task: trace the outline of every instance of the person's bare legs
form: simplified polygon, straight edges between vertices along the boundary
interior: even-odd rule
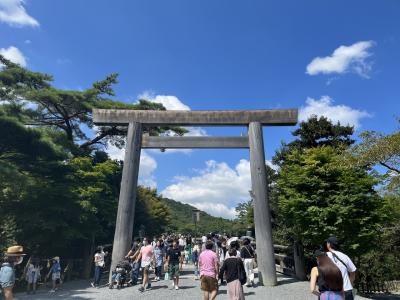
[[[148,282],[148,271],[149,270],[145,269],[143,271],[143,280],[142,285],[144,289],[146,289]]]
[[[210,297],[209,295],[210,299],[210,300],[214,300],[216,298],[218,290],[213,290],[215,291],[210,292]]]
[[[203,299],[205,300],[209,300],[209,292],[208,291],[204,291],[203,295],[204,295]]]

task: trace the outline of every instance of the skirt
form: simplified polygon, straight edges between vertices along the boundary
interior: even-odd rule
[[[326,291],[325,291],[321,293],[319,299],[322,300],[344,300],[342,292]]]
[[[227,289],[228,299],[231,300],[243,300],[245,299],[244,295],[243,288],[239,280],[238,279],[227,283]]]

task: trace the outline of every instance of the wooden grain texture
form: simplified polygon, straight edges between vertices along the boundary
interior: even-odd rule
[[[139,122],[145,125],[155,126],[162,125],[191,126],[246,126],[251,122],[257,122],[263,125],[275,126],[294,125],[297,123],[298,113],[297,109],[256,110],[246,110],[206,111],[171,111],[134,110],[114,109],[93,109],[93,120],[95,124],[100,125],[112,125],[110,124],[125,125],[134,122]]]
[[[144,135],[142,141],[142,148],[159,149],[212,149],[235,148],[249,148],[248,138],[247,136],[239,137],[224,137],[192,136],[184,136],[180,137],[172,136],[148,136]]]

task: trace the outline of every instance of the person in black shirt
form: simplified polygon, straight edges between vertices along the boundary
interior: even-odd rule
[[[254,249],[251,247],[249,239],[245,239],[243,243],[243,246],[240,251],[240,255],[243,260],[247,278],[247,286],[249,287],[254,285],[254,273],[253,269],[254,265]]]
[[[236,248],[231,248],[228,252],[230,256],[224,260],[224,262],[220,270],[219,276],[221,277],[225,276],[227,283],[227,292],[229,300],[244,300],[245,298],[242,285],[239,279],[239,271],[243,273],[245,272],[244,266],[242,260],[236,256]]]
[[[181,252],[178,246],[178,242],[177,241],[173,241],[173,247],[167,250],[166,259],[166,263],[168,266],[168,270],[170,278],[171,279],[173,279],[175,289],[178,290],[179,288],[179,278],[180,272],[182,269],[183,258],[181,254]]]

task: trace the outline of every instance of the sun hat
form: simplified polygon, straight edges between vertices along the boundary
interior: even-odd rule
[[[51,259],[59,261],[61,259],[57,256],[56,256]]]
[[[23,250],[23,247],[18,245],[13,246],[9,247],[5,253],[6,256],[24,256],[26,255]]]

